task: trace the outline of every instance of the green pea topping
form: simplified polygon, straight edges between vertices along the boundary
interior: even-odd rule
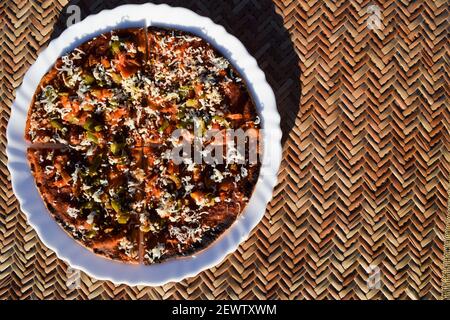
[[[145,233],[149,232],[151,229],[150,225],[141,225],[140,228],[141,231]]]
[[[118,214],[117,216],[117,220],[119,224],[126,224],[128,221],[130,217],[128,214]]]
[[[170,123],[166,120],[164,120],[163,124],[161,126],[158,130],[161,134],[162,133],[168,128],[169,124]]]
[[[90,74],[86,74],[83,76],[83,80],[86,85],[90,85],[94,83],[95,82],[95,78]]]
[[[115,212],[116,211],[117,213],[121,213],[121,207],[120,203],[116,200],[111,200],[111,206]]]
[[[169,175],[168,178],[175,184],[177,189],[179,189],[181,186],[181,181],[178,176],[173,175]]]
[[[189,95],[191,90],[193,90],[193,88],[188,86],[181,86],[179,89],[179,96],[182,98],[187,98]]]
[[[111,152],[115,155],[118,155],[123,148],[123,144],[121,143],[112,143],[110,147]]]
[[[84,124],[83,123],[83,128],[88,131],[93,131],[94,127],[94,120],[92,118],[88,118]]]
[[[111,73],[110,75],[114,83],[119,84],[121,84],[122,80],[122,78],[120,74],[116,73]]]
[[[57,120],[50,120],[50,122],[51,126],[58,130],[63,130],[64,128],[64,126]]]
[[[111,50],[113,54],[117,54],[120,53],[120,42],[118,41],[113,41],[111,44]]]
[[[87,139],[92,142],[96,144],[100,143],[99,142],[99,141],[96,135],[91,132],[87,132]]]
[[[231,127],[230,126],[229,122],[224,118],[220,116],[216,116],[218,115],[214,116],[213,116],[212,120],[226,127],[227,128]]]
[[[102,159],[101,155],[99,155],[95,157],[92,162],[88,169],[88,172],[89,176],[93,176],[97,174],[98,169],[100,166]]]
[[[94,238],[97,234],[97,231],[95,230],[91,230],[87,232],[86,237],[90,239]]]
[[[188,99],[186,102],[186,106],[189,107],[197,107],[198,105],[198,100],[194,99]]]

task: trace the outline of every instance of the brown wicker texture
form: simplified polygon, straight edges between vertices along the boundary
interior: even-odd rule
[[[0,224],[0,298],[50,298],[187,298],[191,299],[206,298],[279,298],[290,299],[313,298],[441,298],[444,269],[444,238],[447,209],[450,152],[449,63],[449,4],[446,0],[428,1],[373,1],[239,0],[155,1],[187,7],[220,23],[239,38],[257,59],[276,93],[284,134],[283,162],[273,200],[263,220],[245,243],[218,266],[179,283],[158,287],[129,287],[96,280],[82,274],[79,285],[70,285],[77,277],[54,253],[43,246],[21,212],[11,189],[4,150],[6,145],[5,130],[16,89],[41,48],[60,33],[72,11],[67,12],[67,5],[80,5],[83,16],[120,4],[140,1],[5,0],[0,2],[1,103]]]

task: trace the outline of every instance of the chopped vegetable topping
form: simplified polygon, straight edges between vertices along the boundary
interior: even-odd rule
[[[53,215],[70,234],[95,252],[112,258],[135,262],[156,263],[173,256],[189,254],[203,247],[223,232],[238,216],[248,201],[258,176],[259,165],[248,162],[248,148],[242,150],[228,144],[227,129],[255,130],[254,136],[258,136],[260,120],[244,83],[228,61],[201,38],[182,32],[150,28],[147,32],[133,29],[115,31],[95,38],[60,59],[44,78],[38,91],[30,114],[27,138],[33,143],[49,144],[49,149],[30,150],[29,155],[41,193]],[[172,151],[188,144],[190,150],[183,150],[181,161],[175,161]],[[220,151],[223,146],[223,155],[211,162],[205,160]],[[62,144],[62,149],[51,150],[50,144]],[[208,130],[216,131],[215,138],[209,139]],[[183,129],[179,136],[173,134],[179,129]]]

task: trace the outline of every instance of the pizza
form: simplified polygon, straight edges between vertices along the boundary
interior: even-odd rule
[[[58,59],[42,79],[36,91],[28,113],[25,137],[29,143],[28,160],[39,191],[50,213],[60,226],[75,240],[95,253],[108,258],[134,264],[153,264],[172,258],[189,255],[205,248],[225,231],[243,211],[251,196],[260,172],[260,122],[255,106],[243,80],[227,59],[204,40],[186,32],[149,27],[151,28],[114,30],[91,39]]]

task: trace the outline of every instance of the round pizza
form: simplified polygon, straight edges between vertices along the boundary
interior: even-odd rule
[[[41,80],[28,113],[25,137],[30,143],[28,158],[36,184],[50,213],[72,238],[97,254],[113,259],[130,263],[151,264],[173,257],[189,255],[206,247],[217,238],[233,223],[249,201],[260,172],[260,121],[254,104],[243,80],[227,59],[201,38],[185,32],[152,28],[115,30],[91,39],[60,58]]]

